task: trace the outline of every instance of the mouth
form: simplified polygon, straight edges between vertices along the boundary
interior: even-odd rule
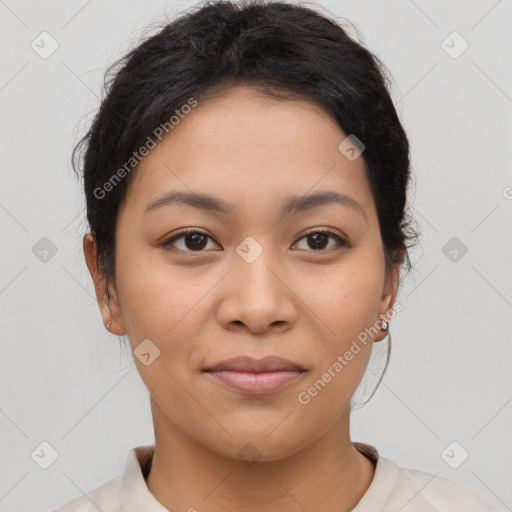
[[[307,371],[302,365],[280,357],[269,356],[259,360],[243,356],[224,361],[202,371],[212,377],[215,381],[241,393],[251,395],[262,395],[278,391],[295,382]]]

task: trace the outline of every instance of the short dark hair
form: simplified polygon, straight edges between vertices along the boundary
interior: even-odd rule
[[[330,113],[345,133],[354,135],[366,146],[362,155],[376,206],[387,269],[393,264],[407,263],[407,270],[411,269],[407,243],[416,238],[407,209],[406,195],[410,174],[409,143],[388,91],[390,74],[380,60],[367,49],[349,36],[337,21],[308,7],[281,1],[251,0],[239,3],[221,0],[199,4],[144,40],[106,70],[104,81],[104,98],[90,128],[74,149],[72,160],[74,170],[83,168],[88,224],[97,246],[99,267],[107,282],[115,284],[115,230],[117,215],[136,170],[136,166],[101,198],[96,193],[131,157],[157,127],[163,124],[192,97],[197,101],[220,95],[236,85],[251,85],[267,95],[288,100],[301,99],[320,105]]]

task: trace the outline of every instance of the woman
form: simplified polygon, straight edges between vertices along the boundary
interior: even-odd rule
[[[131,449],[122,475],[57,509],[61,512],[99,510],[106,512],[223,511],[227,510],[266,511],[487,511],[494,510],[460,485],[421,471],[397,466],[370,445],[350,441],[351,400],[367,368],[373,345],[388,337],[389,323],[400,305],[397,299],[403,266],[409,271],[408,242],[416,237],[406,213],[406,190],[410,177],[409,144],[388,92],[384,66],[335,22],[309,8],[281,2],[221,3],[206,4],[170,23],[119,61],[97,116],[79,147],[84,146],[83,171],[90,233],[84,235],[84,251],[105,326],[112,334],[128,337],[138,371],[150,393],[156,444]]]

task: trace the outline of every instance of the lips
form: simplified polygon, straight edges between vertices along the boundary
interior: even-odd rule
[[[264,395],[278,391],[298,380],[306,371],[302,365],[280,357],[268,356],[259,360],[243,356],[226,360],[209,368],[204,370],[209,375],[217,382],[243,394],[252,395]]]
[[[281,371],[303,371],[305,370],[303,366],[287,359],[275,356],[268,356],[258,360],[247,356],[239,356],[221,362],[205,370],[206,371],[234,371],[250,373],[259,373]]]

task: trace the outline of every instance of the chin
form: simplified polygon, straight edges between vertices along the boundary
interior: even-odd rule
[[[274,461],[284,459],[294,454],[307,444],[303,441],[293,439],[288,431],[284,430],[279,435],[275,432],[269,435],[270,430],[265,429],[266,431],[244,430],[244,432],[236,432],[230,431],[233,437],[226,435],[222,441],[218,438],[212,439],[207,443],[212,450],[222,455],[236,460],[245,461],[249,464],[252,462]],[[295,429],[294,434],[298,434]]]

